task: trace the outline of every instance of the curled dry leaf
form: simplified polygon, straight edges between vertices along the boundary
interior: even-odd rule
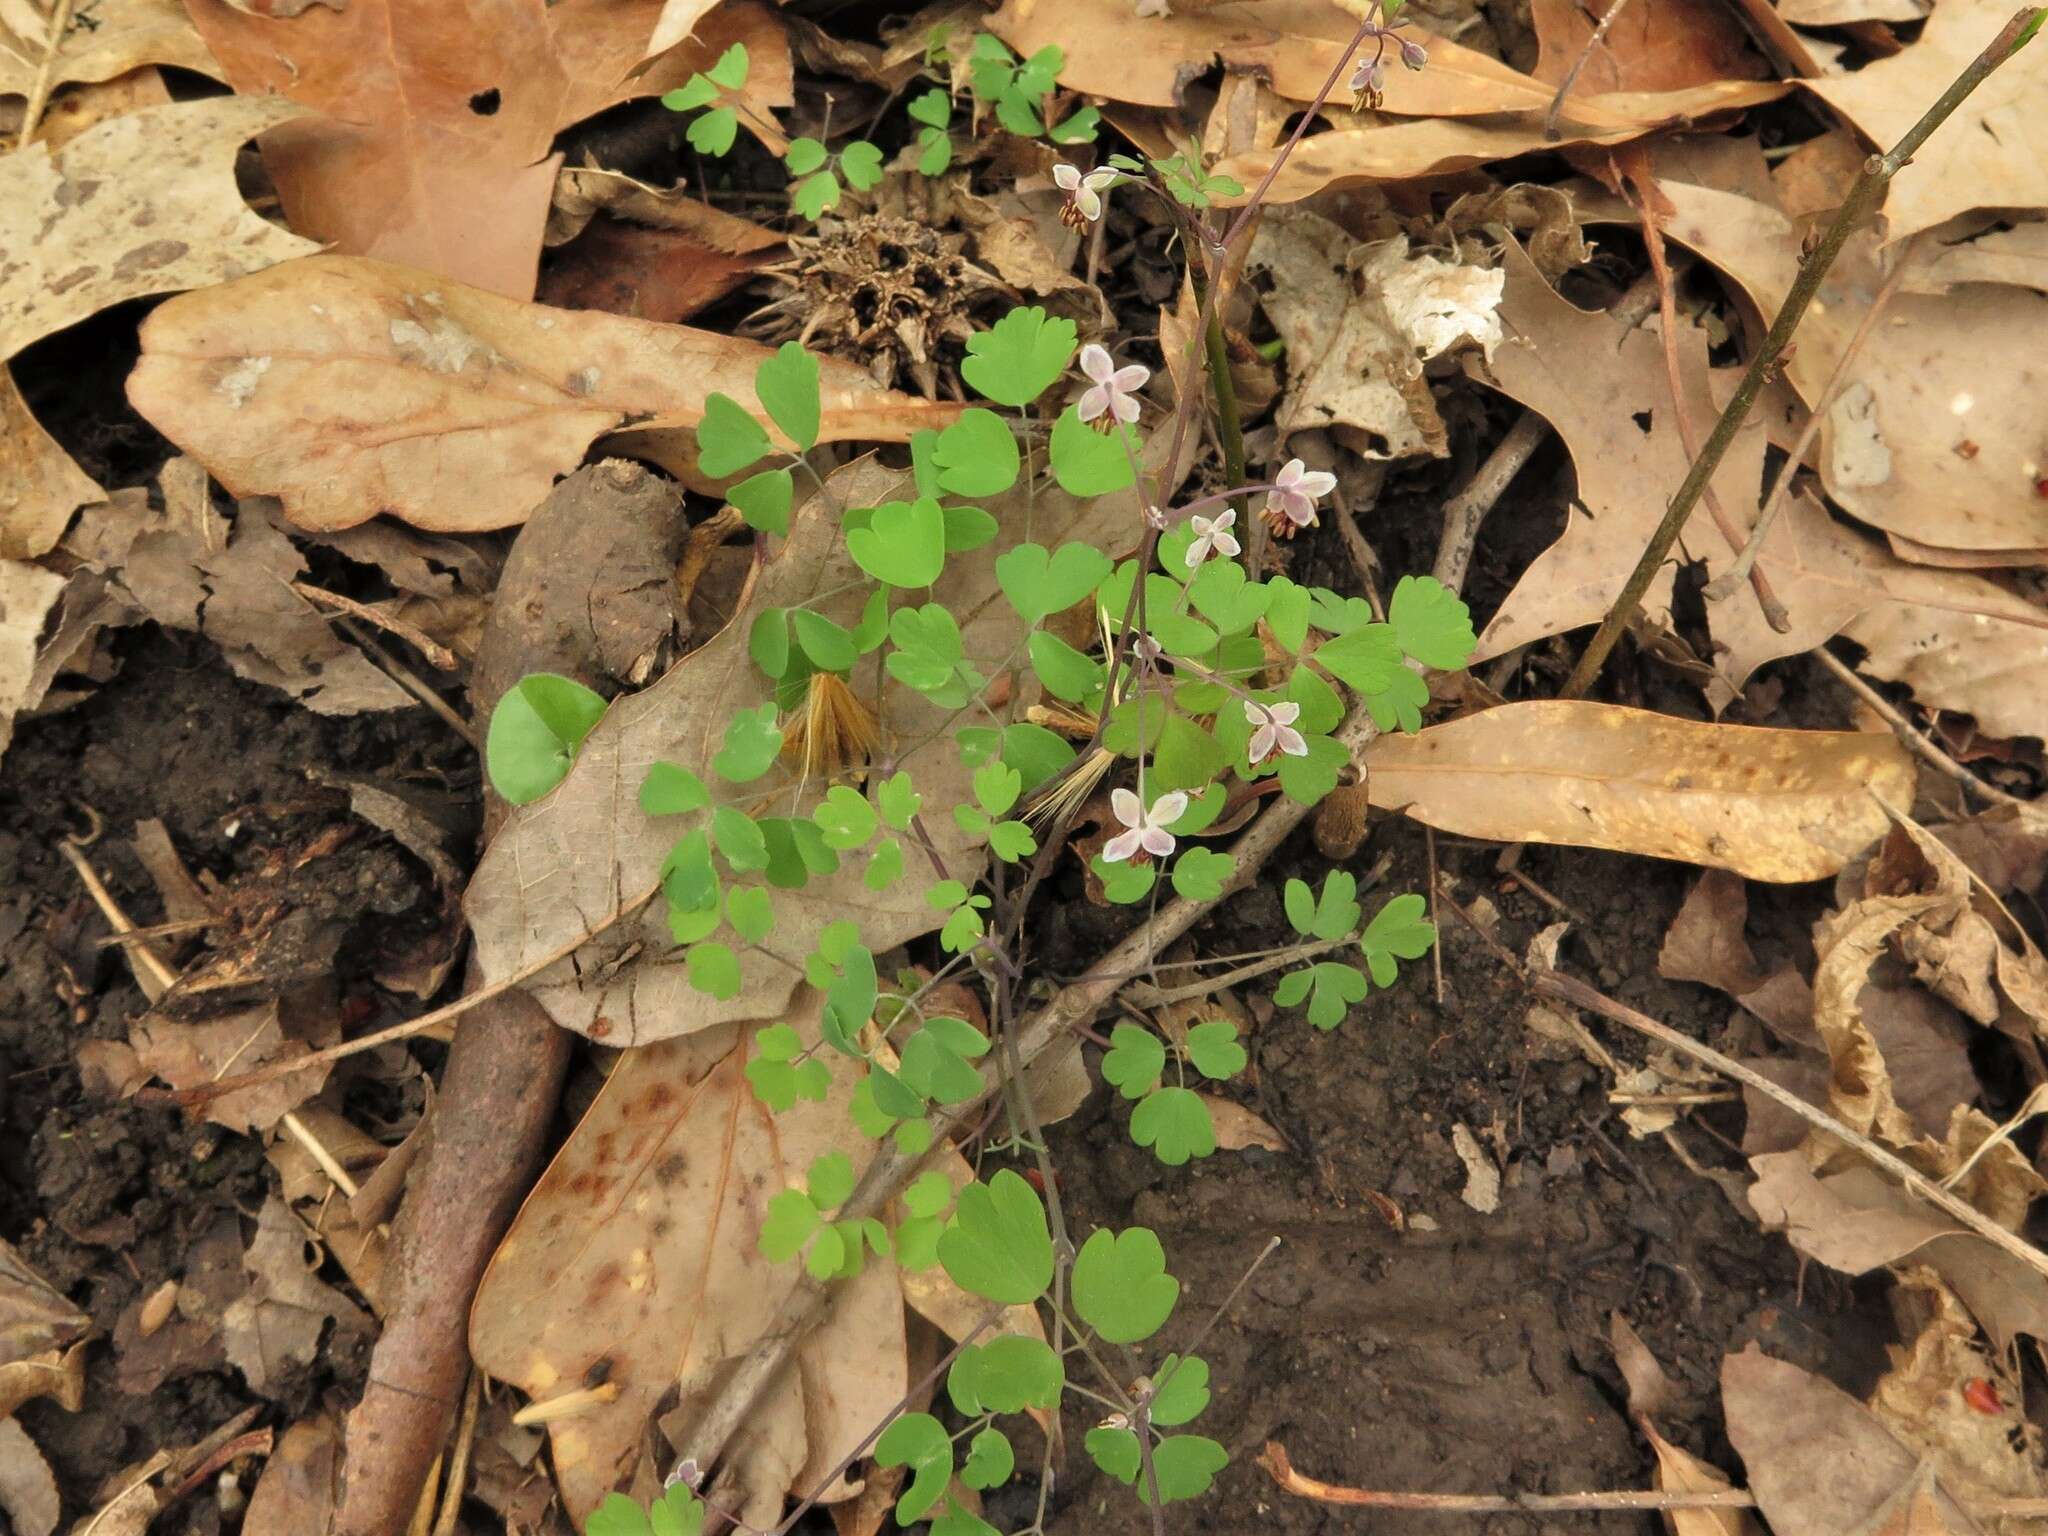
[[[1786,882],[1824,878],[1883,835],[1886,822],[1870,791],[1896,801],[1911,795],[1913,761],[1893,739],[1856,733],[1783,731],[1700,723],[1582,700],[1514,703],[1407,735],[1380,736],[1367,751],[1372,802],[1449,832],[1507,842],[1532,841],[1604,848],[1736,871],[1752,879]]]
[[[480,1366],[541,1402],[598,1382],[617,1395],[548,1424],[563,1503],[579,1523],[608,1491],[667,1471],[643,1459],[643,1433],[666,1397],[677,1392],[686,1415],[759,1342],[800,1272],[797,1263],[767,1260],[757,1245],[770,1200],[788,1186],[801,1186],[815,1157],[841,1151],[863,1168],[876,1149],[850,1122],[853,1071],[838,1062],[828,1099],[774,1115],[755,1095],[743,1072],[757,1026],[730,1025],[626,1052],[570,1140],[535,1187],[484,1276],[471,1315],[470,1347]],[[789,1490],[814,1484],[881,1421],[907,1388],[902,1294],[892,1259],[870,1255],[860,1277],[842,1286],[831,1317],[797,1348],[796,1368],[755,1412],[734,1451],[740,1516],[758,1529],[776,1525]],[[821,996],[806,988],[789,1021],[815,1047]]]
[[[54,155],[40,142],[0,158],[0,249],[10,253],[0,284],[0,362],[32,343],[124,300],[218,283],[317,250],[318,246],[264,220],[245,206],[234,180],[234,160],[244,141],[298,114],[301,109],[275,98],[221,97],[171,104],[112,119],[77,137]]]
[[[0,560],[27,560],[46,553],[58,542],[77,507],[103,498],[104,492],[43,429],[31,414],[6,366],[0,363]],[[26,665],[15,675],[26,676]]]
[[[12,1244],[0,1239],[0,1420],[12,1414],[24,1401],[50,1394],[74,1412],[83,1399],[83,1342],[91,1327],[91,1319],[72,1305],[27,1264]]]
[[[1410,255],[1405,235],[1363,248],[1342,227],[1316,214],[1280,209],[1259,224],[1247,264],[1270,275],[1272,287],[1262,302],[1287,348],[1288,388],[1275,416],[1282,434],[1336,424],[1362,429],[1373,443],[1369,458],[1447,453],[1446,433],[1421,365],[1467,339],[1489,352],[1501,333],[1496,315],[1504,275],[1496,270],[1458,265],[1427,254]]]
[[[265,158],[293,226],[349,253],[402,262],[521,300],[531,295],[558,158],[549,153],[557,131],[622,99],[664,91],[715,60],[722,46],[745,38],[751,54],[746,96],[760,118],[790,101],[789,53],[771,14],[751,3],[728,6],[687,45],[635,76],[660,13],[659,0],[464,0],[460,4],[418,7],[401,0],[353,0],[339,9],[314,4],[285,22],[250,13],[223,0],[191,0],[192,15],[234,87],[254,98],[274,92],[311,112],[265,138]]]
[[[0,1420],[0,1508],[12,1523],[10,1529],[20,1536],[52,1536],[61,1516],[61,1501],[53,1473],[33,1440],[17,1420]]]
[[[252,1283],[244,1294],[225,1309],[223,1324],[226,1357],[242,1372],[252,1392],[273,1393],[291,1370],[312,1363],[330,1322],[340,1332],[368,1337],[375,1329],[371,1319],[344,1294],[316,1277],[319,1250],[281,1197],[273,1194],[259,1212],[255,1233],[243,1258]]]
[[[1197,1094],[1208,1109],[1218,1149],[1237,1151],[1256,1148],[1277,1153],[1290,1151],[1289,1145],[1279,1131],[1263,1118],[1235,1101],[1211,1094]]]
[[[666,843],[636,802],[640,783],[652,762],[673,761],[710,781],[724,726],[735,710],[769,702],[773,688],[747,654],[749,630],[757,612],[803,604],[850,629],[860,619],[864,583],[840,535],[839,508],[873,506],[901,493],[903,476],[864,458],[832,478],[830,500],[814,495],[794,514],[788,540],[762,568],[732,622],[648,689],[616,705],[588,736],[565,783],[545,799],[516,812],[486,851],[465,898],[484,977],[508,975],[598,935],[528,987],[562,1026],[615,1046],[663,1039],[726,1022],[771,1017],[786,1005],[822,925],[857,916],[864,943],[878,953],[938,926],[941,916],[924,901],[920,881],[903,878],[881,892],[867,890],[859,858],[799,889],[776,892],[777,925],[750,954],[739,993],[723,1002],[694,990],[669,955],[673,944],[659,903],[632,910],[656,890]],[[997,595],[993,559],[1022,540],[1021,491],[987,503],[1000,531],[992,544],[950,558],[934,592],[959,621],[966,657],[988,666],[1011,652],[1023,633],[1014,611]],[[898,744],[923,742],[897,764],[918,782],[931,805],[969,798],[969,774],[951,737],[936,733],[948,714],[919,696],[892,695],[889,725]],[[1036,495],[1031,528],[1047,547],[1076,538],[1109,547],[1123,533],[1127,513],[1110,497],[1081,503],[1050,489]],[[977,875],[984,852],[946,817],[926,818],[938,863],[948,878],[966,881]],[[818,796],[811,791],[788,811],[804,815]]]
[[[2048,51],[2035,45],[2023,48],[1975,90],[1891,182],[1883,209],[1889,238],[1898,240],[1978,206],[2037,208],[2048,206],[2048,167],[2033,149],[2048,136]],[[1874,60],[1858,71],[1803,82],[1803,86],[1851,121],[1879,151],[1890,149],[2014,14],[2006,0],[1945,0],[1934,9],[1917,41],[1894,57]],[[2008,348],[1999,355],[2017,363],[2018,357]]]
[[[1770,1358],[1754,1347],[1725,1357],[1720,1375],[1728,1435],[1744,1462],[1749,1485],[1774,1536],[1842,1536],[1843,1532],[1883,1529],[1878,1518],[1902,1491],[1911,1489],[1920,1464],[1918,1454],[1894,1436],[1870,1410],[1832,1384],[1789,1363]],[[1936,1484],[1931,1504],[1943,1525],[1917,1528],[1930,1536],[1974,1536],[1980,1529],[1943,1485]]]
[[[714,391],[752,407],[754,370],[769,353],[759,345],[713,332],[518,302],[407,269],[352,257],[319,257],[176,299],[158,308],[142,326],[143,354],[127,385],[135,407],[238,495],[277,494],[294,524],[321,530],[350,527],[384,512],[439,531],[476,531],[519,523],[599,435],[629,418],[644,428],[694,426]],[[905,441],[916,428],[946,424],[957,408],[883,391],[851,365],[824,359],[822,439]]]
[[[0,558],[0,752],[10,742],[16,713],[40,703],[44,690],[36,685],[35,666],[45,625],[66,589],[65,579],[53,571],[21,561]]]
[[[101,0],[88,7],[65,7],[66,26],[50,67],[49,85],[107,82],[147,65],[164,64],[218,78],[221,71],[178,0]],[[0,98],[28,95],[48,51],[49,15],[37,16],[35,6],[0,8]],[[18,17],[20,28],[9,24]],[[42,8],[53,14],[56,6]]]

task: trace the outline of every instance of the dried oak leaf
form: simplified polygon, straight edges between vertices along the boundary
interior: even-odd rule
[[[263,1469],[243,1519],[242,1536],[301,1536],[329,1530],[341,1489],[341,1426],[333,1414],[325,1413],[290,1425],[280,1436]]]
[[[218,78],[222,73],[178,0],[99,0],[91,5],[62,7],[67,24],[50,65],[49,86],[110,81],[147,65],[169,65]],[[0,4],[0,98],[28,95],[49,51],[49,26],[57,7],[51,6],[40,16],[32,3]]]
[[[143,353],[127,384],[130,401],[237,495],[276,494],[294,524],[322,531],[350,527],[384,512],[438,532],[477,531],[520,523],[597,436],[629,418],[647,428],[694,426],[713,391],[753,405],[752,377],[767,350],[721,333],[524,303],[359,257],[312,258],[159,306],[142,327]],[[859,369],[826,360],[822,367],[824,440],[905,441],[916,428],[949,422],[956,408],[880,390]]]
[[[46,622],[66,590],[65,578],[50,570],[21,561],[0,559],[0,753],[9,745],[16,714],[41,702],[45,690],[37,685],[35,667]]]
[[[1603,848],[1733,870],[1751,879],[1791,882],[1830,876],[1884,833],[1887,823],[1871,792],[1892,800],[1911,795],[1913,761],[1893,738],[1849,732],[1811,732],[1714,725],[1586,701],[1534,701],[1506,705],[1409,734],[1381,735],[1364,756],[1372,802],[1449,832],[1507,842],[1531,841]]]
[[[915,878],[870,892],[859,857],[801,888],[775,892],[776,926],[748,956],[741,991],[722,1002],[694,989],[671,957],[672,939],[655,893],[667,847],[637,803],[640,782],[655,761],[672,761],[707,779],[733,711],[771,702],[774,688],[748,655],[748,634],[756,613],[804,605],[849,628],[858,622],[867,585],[841,537],[839,508],[874,506],[902,493],[908,480],[869,458],[838,472],[829,498],[814,495],[794,514],[788,539],[760,569],[742,606],[728,625],[649,688],[615,705],[587,738],[566,781],[548,797],[516,812],[489,846],[465,899],[483,976],[495,980],[572,951],[575,960],[550,967],[527,987],[562,1026],[614,1046],[645,1043],[733,1021],[772,1017],[787,1004],[820,928],[834,920],[856,919],[865,945],[879,953],[939,925]],[[966,659],[991,669],[1020,642],[1024,628],[997,591],[992,562],[1024,539],[1023,492],[1014,490],[986,505],[999,530],[991,544],[950,558],[934,592],[959,622]],[[967,798],[969,773],[944,725],[949,713],[900,688],[890,693],[888,750],[915,744],[899,761],[934,806]],[[1036,541],[1049,547],[1071,539],[1111,548],[1125,531],[1127,514],[1109,497],[1082,502],[1050,489],[1036,494],[1029,526]],[[943,816],[926,818],[936,857],[951,879],[976,877],[986,851]],[[786,814],[806,815],[818,792],[788,800],[799,779],[786,765],[756,786]]]
[[[75,1412],[83,1397],[84,1342],[92,1321],[70,1303],[27,1264],[12,1244],[0,1239],[0,1420],[10,1415],[23,1403],[39,1396],[51,1395]]]
[[[1592,50],[1574,84],[1573,93],[1644,92],[1673,91],[1728,80],[1755,80],[1772,72],[1732,9],[1698,0],[1634,0],[1604,29],[1598,47],[1591,44],[1592,35],[1614,3],[1581,6],[1569,0],[1533,0],[1530,17],[1540,49],[1533,76],[1551,86],[1561,85],[1582,54]]]
[[[244,1266],[252,1278],[247,1292],[227,1307],[222,1320],[227,1359],[243,1373],[251,1391],[264,1395],[279,1387],[289,1371],[312,1362],[330,1322],[341,1333],[369,1336],[375,1329],[370,1317],[338,1290],[317,1278],[317,1246],[280,1196],[271,1195],[257,1217],[257,1229],[244,1255]]]
[[[1743,1459],[1750,1487],[1774,1536],[1840,1536],[1847,1531],[1884,1529],[1877,1518],[1901,1492],[1912,1488],[1920,1462],[1918,1454],[1892,1434],[1876,1416],[1841,1389],[1786,1362],[1773,1359],[1752,1348],[1724,1358],[1720,1377],[1729,1438]],[[1932,1493],[1934,1511],[1944,1524],[1917,1527],[1922,1536],[1976,1536],[1980,1529],[1942,1485]]]
[[[0,362],[36,341],[124,300],[216,284],[318,249],[317,245],[264,220],[245,205],[234,181],[234,162],[242,142],[302,111],[288,101],[223,96],[140,111],[102,123],[53,154],[39,142],[0,158],[0,248],[10,255],[0,274]]]
[[[57,543],[78,507],[103,498],[104,491],[34,419],[5,364],[0,364],[0,560],[27,560],[46,553]],[[16,676],[26,676],[26,666]]]
[[[727,6],[698,29],[696,37],[637,75],[659,16],[659,0],[470,0],[436,6],[409,0],[354,0],[338,10],[317,4],[284,21],[250,13],[222,0],[189,0],[193,18],[237,91],[279,94],[313,113],[266,136],[264,156],[293,226],[343,251],[408,264],[522,300],[532,295],[544,225],[559,159],[550,152],[556,132],[622,99],[664,91],[714,61],[724,46],[744,39],[751,55],[746,94],[758,118],[790,100],[790,56],[773,14],[753,3]]]

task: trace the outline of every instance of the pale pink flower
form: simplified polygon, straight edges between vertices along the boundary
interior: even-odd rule
[[[1354,98],[1354,106],[1363,105],[1377,108],[1384,99],[1385,72],[1383,53],[1376,52],[1371,58],[1361,58],[1347,83]]]
[[[1091,170],[1085,174],[1069,163],[1061,162],[1053,168],[1053,181],[1067,195],[1061,214],[1062,221],[1072,227],[1077,228],[1100,219],[1103,209],[1101,193],[1116,181],[1118,172],[1108,169]]]
[[[1337,482],[1334,474],[1324,471],[1308,471],[1300,457],[1287,462],[1277,476],[1267,500],[1265,513],[1277,532],[1283,531],[1282,524],[1290,525],[1285,532],[1314,525],[1317,521],[1316,501],[1334,490]]]
[[[1081,349],[1079,359],[1081,370],[1092,382],[1092,386],[1082,394],[1078,403],[1078,418],[1085,423],[1106,417],[1125,424],[1135,424],[1141,411],[1134,393],[1149,379],[1150,370],[1139,363],[1116,368],[1108,351],[1098,344],[1090,343]],[[1110,421],[1104,418],[1098,430],[1109,431]]]
[[[1248,722],[1255,728],[1248,747],[1249,761],[1256,766],[1277,752],[1292,756],[1307,756],[1308,748],[1302,733],[1292,724],[1300,717],[1299,703],[1287,701],[1266,705],[1246,699],[1244,709]]]
[[[1173,852],[1177,840],[1166,828],[1185,813],[1188,803],[1186,792],[1176,791],[1160,796],[1147,811],[1142,809],[1137,793],[1120,787],[1111,792],[1112,809],[1117,819],[1128,829],[1107,843],[1101,854],[1105,862],[1112,863],[1132,859],[1141,853],[1157,858],[1164,858]]]
[[[1197,537],[1186,552],[1185,563],[1190,570],[1197,568],[1213,553],[1235,557],[1242,547],[1230,530],[1236,522],[1236,509],[1227,508],[1213,519],[1196,515],[1189,520]]]

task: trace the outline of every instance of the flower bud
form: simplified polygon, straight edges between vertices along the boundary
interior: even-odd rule
[[[1427,61],[1427,50],[1421,45],[1406,39],[1400,39],[1400,50],[1402,62],[1410,71],[1419,71],[1425,68]]]

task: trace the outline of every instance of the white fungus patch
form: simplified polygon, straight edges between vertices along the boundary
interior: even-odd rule
[[[241,409],[255,391],[260,380],[272,365],[272,358],[268,355],[245,357],[221,375],[215,387],[233,409]]]

